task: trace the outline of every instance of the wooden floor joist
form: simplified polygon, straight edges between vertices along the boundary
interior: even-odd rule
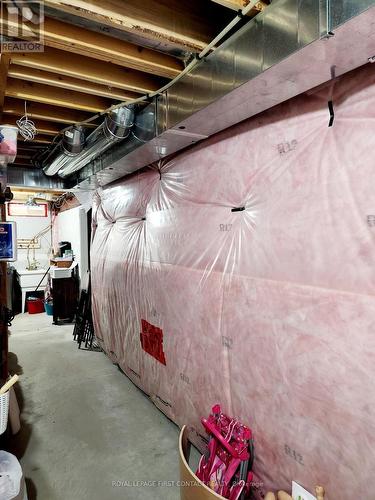
[[[12,163],[12,166],[19,167],[24,167],[33,168],[33,164],[31,162],[21,161],[16,161]]]
[[[6,90],[6,96],[31,101],[79,110],[86,111],[93,114],[104,110],[109,107],[112,103],[107,99],[100,97],[58,88],[46,85],[9,78]]]
[[[44,47],[42,52],[15,52],[0,55],[0,119],[3,112],[3,123],[16,124],[16,120],[25,114],[25,102],[28,117],[33,120],[38,132],[34,140],[26,143],[19,135],[17,143],[22,155],[17,161],[25,161],[29,155],[49,144],[53,137],[66,127],[85,120],[119,102],[127,102],[156,91],[181,72],[188,58],[206,46],[233,18],[232,9],[239,9],[249,0],[190,0],[186,3],[179,0],[44,0],[45,16],[43,25]],[[18,37],[19,23],[11,18],[2,21],[2,34]],[[96,127],[103,119],[99,119],[85,126]],[[259,0],[257,9],[269,0]]]
[[[216,3],[233,10],[237,11],[240,9],[242,9],[248,5],[249,1],[250,0],[210,0],[215,3]],[[257,3],[254,7],[250,12],[250,15],[253,15],[263,10],[268,4],[264,1],[261,0],[257,2]]]
[[[90,20],[104,26],[115,28],[128,33],[155,40],[161,43],[165,42],[190,51],[199,51],[216,36],[227,23],[229,19],[221,9],[213,4],[207,4],[201,0],[192,0],[185,2],[178,0],[126,0],[93,0],[89,2],[81,0],[45,0],[45,6],[56,11]]]
[[[37,134],[33,140],[34,143],[46,144],[50,144],[52,140],[52,137],[48,136],[40,135],[42,134]]]
[[[3,107],[5,96],[5,88],[6,90],[8,72],[10,61],[9,56],[6,54],[0,54],[0,120],[3,112]]]
[[[77,92],[81,92],[89,94],[108,98],[113,100],[126,101],[139,97],[139,94],[128,91],[94,83],[74,78],[36,69],[28,68],[14,64],[11,64],[8,71],[8,76],[14,78],[48,85],[71,90]]]
[[[29,159],[32,157],[29,155],[25,154],[21,154],[17,153],[16,160],[23,159]]]
[[[46,45],[59,49],[67,50],[73,46],[75,53],[101,60],[107,62],[170,79],[174,78],[181,72],[184,67],[183,62],[175,58],[165,54],[129,43],[125,41],[109,37],[100,33],[82,29],[75,26],[61,23],[59,21],[48,19],[45,25],[45,41]]]
[[[45,148],[46,147],[41,144],[30,142],[26,142],[22,140],[18,140],[17,145],[17,152],[22,153],[29,154],[31,157],[36,153]]]
[[[44,45],[69,52],[74,51],[74,53],[133,69],[171,79],[178,75],[184,66],[182,61],[168,55],[133,44],[125,41],[110,37],[100,33],[88,30],[50,18],[45,18],[43,26],[44,34]],[[7,21],[7,29],[12,33],[12,28],[11,21]],[[16,34],[19,27],[15,22],[13,28]]]
[[[68,125],[83,121],[93,115],[81,112],[55,106],[51,106],[39,103],[27,102],[27,108],[28,116],[35,121],[36,128],[38,125],[38,119],[60,123]],[[24,101],[7,97],[4,103],[4,113],[21,117],[24,113]],[[95,126],[92,123],[91,126]]]
[[[79,55],[51,48],[46,48],[44,52],[40,53],[35,52],[31,53],[14,53],[11,57],[11,62],[25,67],[37,69],[68,76],[100,84],[141,93],[148,93],[156,90],[163,85],[164,80],[138,71],[128,69]]]

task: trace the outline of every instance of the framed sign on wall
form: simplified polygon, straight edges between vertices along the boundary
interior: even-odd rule
[[[39,203],[35,205],[27,205],[23,203],[14,202],[10,202],[8,205],[8,216],[35,217],[48,217],[48,203]]]
[[[0,261],[16,261],[17,257],[16,230],[16,222],[0,222]]]

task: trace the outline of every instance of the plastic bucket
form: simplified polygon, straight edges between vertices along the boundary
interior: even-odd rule
[[[46,310],[44,308],[44,303],[43,299],[35,298],[31,297],[27,299],[27,309],[29,314],[33,314],[42,313]]]
[[[47,302],[45,302],[44,305],[45,311],[47,315],[52,316],[53,316],[53,304],[51,304]]]

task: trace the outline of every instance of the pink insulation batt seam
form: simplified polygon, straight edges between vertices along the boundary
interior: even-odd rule
[[[175,156],[96,192],[94,206],[94,235],[91,255],[94,323],[96,333],[105,352],[176,423],[191,425],[202,434],[200,418],[208,414],[212,405],[219,402],[224,410],[252,428],[255,438],[255,471],[266,489],[290,489],[292,478],[312,491],[317,483],[325,486],[328,500],[375,499],[375,274],[375,66],[366,66],[231,128]],[[153,326],[147,333],[160,330],[159,340],[151,338],[148,350],[165,354],[165,364],[141,347],[142,320]],[[335,116],[333,126],[329,128],[328,100],[333,102]]]

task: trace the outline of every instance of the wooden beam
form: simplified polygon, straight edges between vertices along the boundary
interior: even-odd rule
[[[164,80],[157,77],[153,77],[145,73],[117,66],[110,63],[99,62],[93,58],[83,57],[72,52],[67,52],[51,48],[45,48],[44,53],[11,53],[11,62],[22,66],[51,72],[100,84],[141,93],[148,93],[156,90],[163,85]]]
[[[211,0],[215,3],[236,11],[245,7],[249,4],[249,0]],[[268,4],[264,1],[260,0],[254,7],[250,12],[250,15],[254,15],[259,12],[263,10],[267,7]]]
[[[26,101],[32,101],[79,110],[95,113],[106,109],[111,106],[111,101],[98,97],[78,92],[72,92],[68,90],[55,88],[51,86],[28,82],[16,79],[9,78],[6,90],[6,96],[25,100]]]
[[[18,140],[17,145],[17,152],[26,153],[26,154],[30,154],[31,156],[40,150],[44,148],[44,146],[40,144],[36,144],[32,142],[25,142],[21,140]]]
[[[31,160],[31,157],[25,157],[22,155],[17,155],[14,162],[11,164],[17,166],[23,165],[21,166],[33,166],[33,164]]]
[[[87,30],[73,25],[49,18],[45,18],[43,26],[44,41],[44,45],[74,53],[89,57],[160,76],[167,78],[175,78],[184,67],[182,61],[168,55],[133,44],[125,41],[110,37],[100,33]],[[19,27],[17,23],[12,26],[12,21],[7,21],[7,29],[11,33],[14,28],[15,35],[18,31]]]
[[[5,96],[5,92],[7,81],[8,71],[10,60],[8,55],[6,54],[0,54],[0,119],[1,121],[3,110],[4,100]]]
[[[42,144],[34,144],[34,146],[32,149],[28,150],[26,150],[22,149],[22,143],[18,142],[17,147],[17,153],[26,154],[28,154],[30,158],[33,158],[35,155],[48,147],[48,144],[40,143]]]
[[[31,68],[27,68],[13,64],[11,64],[8,71],[8,76],[10,77],[33,82],[40,83],[57,87],[104,97],[114,100],[125,101],[139,97],[139,95],[126,90],[118,89],[70,77],[64,76],[58,74]]]
[[[33,189],[32,187],[15,186],[12,190],[16,196],[17,193],[21,193],[24,195],[33,195],[36,193],[45,193],[51,195],[58,195],[63,194],[66,190],[61,189],[49,188],[45,188],[37,187]]]
[[[38,132],[46,135],[50,135],[54,136],[59,133],[59,131],[64,127],[62,126],[58,126],[50,122],[39,120],[38,120],[37,124],[37,128]],[[18,117],[12,115],[4,114],[3,117],[3,123],[12,125],[16,125],[16,121]]]
[[[45,6],[55,11],[60,12],[95,22],[99,25],[117,29],[135,35],[157,41],[161,44],[165,42],[184,49],[194,51],[200,50],[216,36],[227,23],[228,19],[218,6],[208,5],[200,0],[190,0],[186,2],[179,0],[125,0],[93,0],[89,2],[81,0],[45,0]]]
[[[30,155],[22,154],[18,154],[17,152],[16,161],[20,159],[26,159],[31,160],[31,156]]]
[[[37,134],[33,140],[29,142],[43,144],[47,144],[51,143],[52,139],[50,136],[46,136],[38,134]]]
[[[12,163],[11,166],[22,167],[28,167],[32,168],[33,166],[33,165],[30,161],[29,163],[27,162],[22,161],[16,162],[16,161]]]
[[[35,121],[36,126],[38,126],[37,119],[61,123],[69,125],[78,122],[83,121],[91,116],[90,114],[53,106],[30,102],[27,107],[28,116]],[[4,103],[4,113],[21,117],[24,113],[24,101],[7,97]],[[92,123],[91,126],[95,126]]]

